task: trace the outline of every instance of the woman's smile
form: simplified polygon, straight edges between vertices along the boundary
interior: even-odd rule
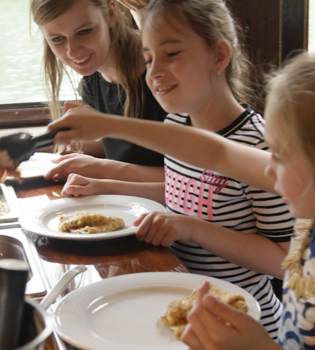
[[[92,58],[92,54],[90,54],[90,55],[83,58],[81,58],[71,59],[71,61],[75,64],[79,66],[85,66],[89,64]]]

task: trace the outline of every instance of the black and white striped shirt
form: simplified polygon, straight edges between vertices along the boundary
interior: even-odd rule
[[[197,168],[165,155],[165,196],[167,211],[200,218],[221,226],[238,231],[256,230],[257,234],[263,235],[276,242],[288,242],[293,232],[293,219],[288,209],[279,196],[258,189],[225,176],[210,169]],[[236,265],[221,258],[193,243],[187,243],[175,242],[172,246],[173,251],[192,272],[222,279],[234,283],[243,288],[253,295],[260,304],[262,313],[261,322],[266,328],[273,339],[277,337],[278,322],[283,309],[281,303],[274,294],[269,277]],[[219,132],[223,137],[267,151],[268,147],[264,139],[264,121],[262,117],[248,108],[232,124]],[[170,123],[189,124],[189,116],[169,114],[163,122]]]

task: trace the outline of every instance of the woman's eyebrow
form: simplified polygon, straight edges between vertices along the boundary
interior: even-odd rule
[[[72,31],[74,32],[78,31],[83,28],[87,26],[91,26],[93,24],[92,20],[91,22],[85,23],[81,25]],[[61,35],[63,34],[57,33],[47,33],[46,35],[50,37],[52,37]]]

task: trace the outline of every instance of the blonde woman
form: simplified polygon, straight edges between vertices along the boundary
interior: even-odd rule
[[[53,119],[57,119],[61,112],[59,97],[60,86],[65,66],[69,67],[82,76],[82,97],[84,102],[101,112],[134,118],[163,121],[166,114],[153,97],[145,82],[145,69],[144,60],[141,54],[141,40],[139,32],[133,28],[121,5],[112,0],[32,0],[30,7],[32,17],[44,35],[44,56],[43,61],[45,72],[45,79],[50,101],[50,106]],[[164,179],[163,166],[163,156],[147,149],[125,141],[105,138],[101,141],[85,144],[85,152],[104,157],[105,152],[106,159],[97,158],[81,154],[72,154],[61,157],[54,168],[46,174],[45,179],[65,180],[70,173],[75,173],[96,178],[109,178],[134,181],[160,181]],[[65,110],[71,105],[66,103]]]

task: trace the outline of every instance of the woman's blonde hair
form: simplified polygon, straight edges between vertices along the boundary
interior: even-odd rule
[[[109,5],[112,1],[116,4],[117,14],[117,19],[115,25],[110,28],[111,39],[115,49],[116,65],[118,76],[118,82],[124,89],[126,93],[126,98],[124,102],[124,116],[137,117],[143,100],[141,79],[137,79],[141,71],[140,65],[141,49],[141,39],[138,31],[133,28],[131,20],[126,14],[121,5],[114,0],[31,0],[30,9],[30,13],[36,24],[40,27],[49,22],[68,10],[76,1],[81,1],[100,9],[103,13],[106,20],[110,21]],[[68,74],[63,63],[56,57],[44,38],[44,49],[43,64],[45,75],[45,86],[49,100],[50,108],[53,120],[61,116],[61,105],[59,99],[60,88],[62,80],[63,74]]]
[[[253,67],[248,59],[242,43],[240,42],[241,38],[241,32],[240,28],[233,18],[228,8],[222,0],[152,0],[144,9],[142,15],[142,28],[151,24],[156,14],[161,14],[172,24],[172,17],[181,23],[185,23],[191,27],[199,36],[203,38],[210,48],[220,39],[225,39],[229,44],[231,48],[231,57],[230,62],[226,70],[226,78],[229,85],[234,96],[239,103],[249,104],[254,101],[254,95],[253,91],[250,87],[250,78]]]
[[[285,133],[282,135],[284,146],[288,144],[299,147],[305,155],[315,171],[315,140],[314,136],[315,126],[315,53],[303,52],[297,54],[292,58],[286,61],[282,69],[270,73],[267,77],[266,92],[267,92],[266,105],[272,100],[272,117],[279,121]]]
[[[138,11],[142,9],[148,4],[150,0],[117,0],[121,3],[126,7],[131,10],[136,11]]]

